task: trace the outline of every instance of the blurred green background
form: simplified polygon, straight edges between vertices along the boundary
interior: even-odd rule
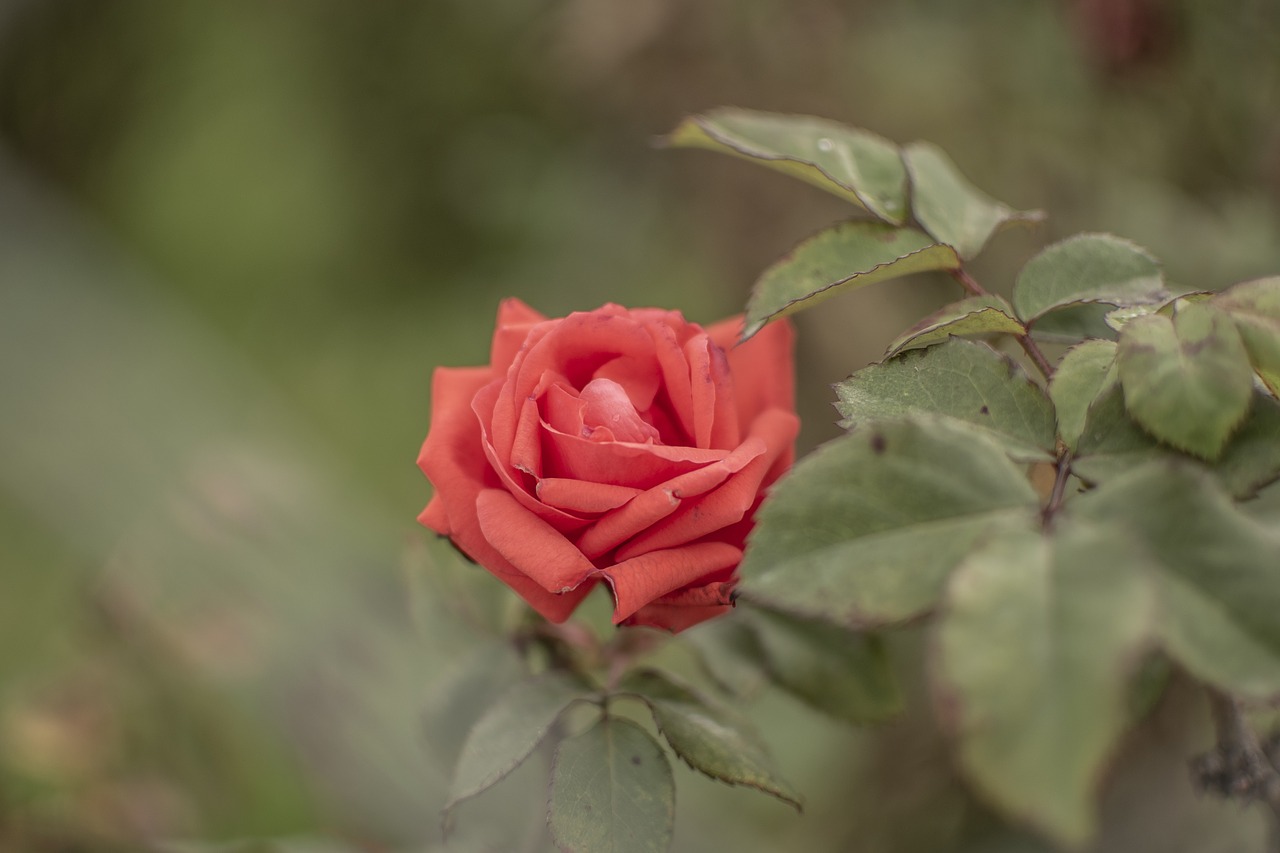
[[[430,489],[412,464],[427,427],[431,368],[483,362],[497,300],[513,294],[551,315],[611,302],[672,306],[705,323],[740,310],[754,276],[801,237],[849,213],[839,200],[736,161],[651,145],[686,113],[721,104],[825,115],[897,138],[937,141],[978,185],[1010,204],[1049,211],[1045,227],[1001,235],[974,270],[990,289],[1007,293],[1014,271],[1041,244],[1079,230],[1111,230],[1148,246],[1177,283],[1205,290],[1280,270],[1280,5],[1271,0],[1041,0],[849,0],[385,0],[375,3],[286,0],[7,0],[0,7],[0,851],[174,850],[427,851],[441,846],[437,819],[459,737],[513,662],[478,629],[486,618],[451,608],[474,581],[413,522]],[[770,693],[753,708],[785,771],[810,798],[803,818],[752,792],[726,789],[678,766],[677,850],[1030,851],[1046,849],[963,794],[919,683],[923,634],[897,647],[912,695],[906,718],[875,732],[850,732]],[[1104,788],[1102,851],[1232,851],[1257,849],[1258,814],[1192,796],[1184,761],[1207,742],[1203,708],[1177,681],[1118,756]],[[945,281],[926,277],[863,291],[798,319],[804,449],[834,434],[827,386],[879,354],[896,333],[952,294]],[[538,762],[462,810],[449,850],[542,850]],[[292,840],[241,848],[249,838]]]

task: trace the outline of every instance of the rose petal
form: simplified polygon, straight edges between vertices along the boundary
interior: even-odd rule
[[[595,571],[595,566],[556,529],[525,508],[508,492],[498,489],[484,489],[478,496],[476,506],[480,527],[487,541],[520,572],[532,579],[549,592],[562,593],[574,589]]]
[[[442,368],[433,371],[432,386],[432,409],[430,430],[418,456],[418,465],[435,487],[435,495],[420,519],[438,532],[453,537],[469,553],[480,535],[474,508],[475,498],[481,489],[497,481],[485,459],[482,447],[481,429],[471,408],[472,398],[494,378],[487,368]]]
[[[723,349],[703,333],[688,341],[684,348],[690,371],[691,390],[696,446],[734,448],[740,441],[738,414],[735,402],[734,379],[730,374],[729,364]],[[740,377],[748,381],[752,377]]]
[[[641,358],[625,357],[618,357],[602,365],[593,375],[593,379],[609,379],[622,386],[636,410],[643,411],[650,408],[660,388],[660,377],[656,367],[656,360],[652,357]]]
[[[485,414],[491,410],[495,399],[500,393],[500,382],[492,382],[477,392],[472,402],[474,413],[480,423],[481,441],[481,453],[488,462],[488,467],[498,482],[489,485],[501,485],[525,508],[562,531],[575,531],[590,523],[589,519],[545,505],[532,494],[536,481],[523,472],[518,472],[509,465],[504,463],[494,446],[485,425]]]
[[[695,422],[691,394],[691,386],[688,361],[674,330],[664,324],[652,324],[649,328],[653,338],[657,360],[662,373],[664,396],[675,423],[684,434],[667,444],[695,444]]]
[[[579,396],[585,403],[583,414],[584,427],[606,427],[614,440],[638,443],[657,440],[661,437],[655,428],[642,420],[623,386],[610,379],[597,378],[592,380],[580,391]]]
[[[733,569],[741,562],[742,550],[721,542],[704,542],[661,551],[653,551],[609,567],[602,572],[612,588],[616,603],[613,620],[616,624],[630,617],[645,605],[714,573]]]
[[[670,548],[730,527],[740,521],[752,507],[766,478],[780,457],[790,454],[799,426],[798,418],[790,412],[773,408],[757,419],[748,442],[759,442],[765,449],[721,485],[697,499],[684,502],[677,510],[638,534],[618,550],[617,558],[623,561],[649,551]],[[583,538],[593,532],[588,529]]]
[[[603,516],[584,531],[578,542],[579,547],[589,558],[596,559],[642,531],[647,530],[677,510],[684,499],[697,497],[720,485],[732,475],[746,468],[755,458],[764,454],[768,447],[759,438],[751,438],[723,459],[678,476],[647,490],[624,506]]]
[[[537,483],[536,496],[544,503],[574,513],[586,514],[590,513],[599,514],[620,507],[641,493],[639,489],[593,482],[555,478],[544,478]]]
[[[742,328],[742,317],[735,317],[710,326],[707,330],[709,337],[725,350],[735,382],[736,401],[741,425],[751,423],[759,414],[770,408],[779,408],[794,412],[793,332],[790,322],[785,318],[773,321],[744,343],[735,345]]]
[[[646,489],[726,457],[730,451],[722,449],[702,449],[677,446],[620,442],[602,443],[562,432],[544,423],[543,475]]]
[[[519,299],[508,298],[501,301],[499,305],[494,335],[491,345],[490,366],[499,375],[505,374],[528,336],[533,326],[546,320],[545,316],[530,307]]]
[[[554,325],[552,329],[517,358],[513,365],[515,375],[507,378],[517,399],[529,396],[540,383],[544,374],[550,371],[564,375],[571,387],[582,388],[602,366],[620,356],[648,360],[653,358],[653,340],[644,328],[629,317],[592,312],[575,312]]]
[[[701,622],[721,615],[732,609],[730,594],[735,584],[727,582],[710,584],[671,594],[645,606],[621,624],[632,626],[645,626],[664,629],[676,634]]]

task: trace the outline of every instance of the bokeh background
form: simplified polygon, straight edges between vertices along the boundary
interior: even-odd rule
[[[661,151],[651,143],[687,113],[722,104],[831,116],[899,140],[937,141],[978,185],[1013,205],[1050,211],[1044,227],[1001,235],[974,269],[990,289],[1007,293],[1015,269],[1042,244],[1079,230],[1111,230],[1148,246],[1177,283],[1205,290],[1280,270],[1280,5],[1272,0],[903,0],[383,0],[366,4],[336,0],[4,0],[0,23],[0,851],[322,851],[543,850],[540,759],[458,813],[456,832],[444,848],[437,818],[460,737],[514,663],[485,630],[510,604],[443,552],[413,523],[430,490],[412,463],[428,423],[431,368],[483,362],[497,300],[514,294],[550,315],[612,302],[669,306],[705,323],[740,310],[755,275],[799,239],[851,212],[818,190],[707,152]],[[895,641],[910,698],[904,719],[874,731],[850,731],[766,690],[752,707],[785,772],[810,798],[805,817],[752,792],[723,788],[678,766],[677,850],[1032,851],[1047,849],[964,793],[919,683],[924,634]],[[1260,843],[1259,815],[1192,795],[1184,762],[1209,739],[1202,706],[1177,679],[1118,754],[1105,785],[1100,851],[1250,851]],[[897,332],[952,294],[945,281],[924,277],[865,290],[798,318],[804,448],[835,434],[827,386],[878,355]]]

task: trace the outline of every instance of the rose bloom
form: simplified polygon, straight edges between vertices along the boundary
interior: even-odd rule
[[[703,329],[674,311],[613,305],[550,320],[514,298],[500,304],[488,366],[434,370],[431,427],[417,462],[436,490],[420,519],[513,589],[549,621],[563,622],[598,581],[606,583],[614,596],[614,624],[646,625],[678,631],[726,611],[752,517],[765,489],[792,463],[798,420],[794,412],[792,333],[786,321],[772,323],[743,345],[733,346],[743,322],[737,317]]]

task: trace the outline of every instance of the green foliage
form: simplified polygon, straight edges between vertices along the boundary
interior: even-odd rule
[[[903,147],[902,154],[911,181],[913,212],[917,221],[939,242],[952,246],[964,258],[970,258],[978,254],[997,230],[1008,223],[1040,221],[1042,214],[1032,211],[1017,211],[992,199],[968,182],[948,157],[931,143],[917,142]]]
[[[630,720],[605,714],[587,732],[562,740],[556,752],[549,793],[548,822],[555,843],[564,851],[599,851],[603,853],[660,853],[669,847],[674,824],[675,792],[671,768],[661,747],[648,732]]]
[[[732,108],[722,108],[685,119],[665,140],[672,146],[700,147],[745,158],[806,181],[857,204],[885,222],[902,225],[907,215],[906,170],[894,144],[872,133],[815,117],[782,115]]]
[[[1211,461],[1220,455],[1231,432],[1246,415],[1252,395],[1252,374],[1244,344],[1229,316],[1213,307],[1211,303],[1190,303],[1177,310],[1172,319],[1156,314],[1139,317],[1125,324],[1119,339],[1117,366],[1127,408],[1138,423],[1162,441]]]
[[[873,627],[911,620],[935,606],[948,574],[973,546],[997,527],[1024,524],[1034,515],[1038,499],[1026,479],[990,434],[959,421],[918,416],[907,420],[878,422],[835,441],[806,458],[778,488],[764,508],[741,569],[741,595],[751,602],[799,616],[851,627]]]
[[[1280,477],[1280,277],[1249,281],[1221,292],[1170,295],[1158,262],[1144,248],[1108,234],[1081,234],[1053,244],[1028,261],[1013,283],[1011,303],[984,291],[962,267],[1003,224],[1029,218],[973,189],[938,148],[918,142],[900,149],[909,184],[913,222],[849,222],[817,235],[763,275],[752,294],[747,330],[859,285],[926,268],[953,273],[967,293],[897,336],[884,357],[834,386],[847,434],[814,452],[775,487],[759,514],[740,572],[739,599],[754,611],[734,628],[740,661],[755,657],[774,683],[835,717],[864,722],[869,695],[891,712],[893,688],[871,662],[883,631],[932,617],[931,684],[967,779],[996,807],[1064,845],[1084,845],[1096,830],[1096,792],[1121,735],[1160,696],[1171,664],[1219,690],[1254,701],[1280,698],[1280,526],[1266,507],[1247,514],[1237,505]],[[814,135],[810,120],[756,115],[732,151],[741,154],[751,133],[790,143],[788,164]],[[1014,357],[963,337],[1015,340],[1041,375],[1032,379]],[[1031,336],[1075,343],[1054,366]]]
[[[1074,451],[1084,430],[1089,409],[1107,388],[1117,381],[1115,374],[1116,345],[1110,341],[1093,339],[1068,349],[1060,362],[1049,385],[1049,392],[1056,415],[1058,432],[1065,444]]]
[[[767,748],[748,720],[726,704],[677,681],[672,675],[652,669],[634,671],[620,685],[620,690],[632,692],[650,707],[656,725],[677,755],[693,768],[711,777],[730,784],[755,788],[799,809],[801,805],[801,796],[778,772]]]
[[[1122,528],[1074,523],[1063,524],[1047,536],[1033,530],[1013,531],[994,539],[963,562],[950,582],[946,620],[940,625],[937,676],[946,714],[961,740],[960,755],[966,771],[998,804],[1069,843],[1078,844],[1088,839],[1094,824],[1092,791],[1105,759],[1127,720],[1125,681],[1139,663],[1154,615],[1150,594],[1138,570],[1140,552]]]
[[[944,342],[949,337],[983,337],[1001,334],[1022,334],[1026,331],[1022,324],[1014,318],[1012,307],[1001,297],[988,294],[968,298],[946,306],[925,318],[898,337],[889,346],[884,358],[891,358],[909,349],[923,348]]]
[[[813,708],[836,719],[854,723],[880,722],[900,711],[901,700],[890,671],[884,648],[876,637],[857,634],[829,625],[797,619],[782,614],[762,612],[752,619],[768,673],[777,685]]]
[[[1229,314],[1234,321],[1245,346],[1253,367],[1272,394],[1280,395],[1280,277],[1272,277],[1238,284],[1213,299],[1211,304]]]
[[[501,780],[527,759],[570,705],[587,698],[589,694],[577,677],[561,672],[551,672],[531,678],[514,686],[479,718],[463,743],[446,808],[446,824],[448,812],[462,801],[483,792]]]
[[[867,367],[835,386],[838,411],[844,416],[843,427],[854,428],[886,418],[921,413],[941,415],[970,423],[996,436],[1014,457],[1033,460],[1049,458],[1054,446],[1054,415],[1052,405],[1043,390],[1011,359],[980,343],[955,339],[923,351],[909,352],[898,358]]]
[[[1102,303],[1112,307],[1157,304],[1168,298],[1159,265],[1147,251],[1129,241],[1105,234],[1083,234],[1068,238],[1045,249],[1023,267],[1014,286],[1012,302],[1020,319],[1031,324],[1048,313],[1089,303]]]
[[[865,220],[841,223],[810,238],[764,272],[755,285],[748,305],[743,340],[751,337],[769,321],[812,306],[840,293],[908,274],[958,267],[959,259],[949,246],[935,244],[932,239],[920,231]]]

